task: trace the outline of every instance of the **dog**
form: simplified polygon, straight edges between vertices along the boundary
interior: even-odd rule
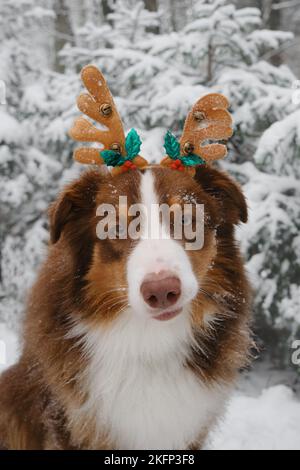
[[[49,252],[28,301],[28,307],[23,326],[22,354],[18,363],[3,373],[0,380],[0,448],[5,449],[112,449],[200,449],[204,447],[210,432],[224,412],[228,398],[240,370],[249,364],[251,337],[251,291],[235,236],[235,226],[247,222],[247,205],[240,187],[226,173],[205,164],[198,168],[195,177],[167,168],[153,166],[112,177],[96,169],[89,170],[64,190],[50,209],[50,241]],[[190,203],[204,205],[204,243],[200,250],[185,250],[185,240],[176,240],[171,236],[160,240],[141,236],[135,240],[120,237],[121,211],[118,201],[120,196],[127,196],[128,204],[142,203],[146,208],[156,204]],[[114,205],[118,213],[115,239],[99,239],[97,207],[104,203]],[[154,223],[161,226],[163,222],[158,215]]]

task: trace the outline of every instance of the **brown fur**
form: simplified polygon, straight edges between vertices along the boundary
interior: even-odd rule
[[[103,322],[108,328],[111,322],[127,305],[126,259],[136,242],[129,240],[115,240],[99,241],[96,236],[96,208],[101,202],[116,203],[120,194],[129,196],[128,204],[139,202],[140,172],[132,172],[112,178],[93,170],[87,172],[77,181],[66,188],[50,210],[51,243],[48,256],[42,268],[29,300],[24,327],[22,356],[18,364],[7,371],[0,377],[0,448],[15,449],[113,449],[114,444],[105,433],[95,442],[95,423],[86,420],[70,421],[71,411],[79,408],[87,398],[81,387],[80,377],[87,364],[79,342],[67,335],[74,321],[83,318],[93,326]],[[171,204],[175,197],[178,202],[186,194],[193,194],[198,203],[205,204],[206,215],[205,244],[203,249],[189,254],[195,273],[202,279],[200,292],[194,302],[192,319],[194,335],[199,348],[194,346],[188,366],[203,380],[209,384],[217,380],[231,383],[240,368],[247,364],[249,347],[249,318],[250,290],[239,251],[234,238],[234,226],[240,222],[247,222],[247,207],[240,188],[223,173],[208,167],[200,167],[194,180],[188,175],[162,168],[155,169],[156,181],[160,202]],[[208,325],[204,315],[215,314],[218,319],[213,328]],[[191,443],[190,448],[194,448],[198,443]],[[199,442],[203,443],[203,436],[199,436]]]

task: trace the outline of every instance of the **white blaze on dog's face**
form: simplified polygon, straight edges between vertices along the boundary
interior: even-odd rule
[[[142,225],[141,235],[139,240],[128,258],[127,267],[129,302],[133,310],[137,315],[149,317],[162,321],[171,320],[182,312],[196,296],[198,291],[198,281],[196,277],[189,257],[182,243],[168,236],[168,228],[164,226],[159,207],[161,201],[156,188],[155,173],[151,171],[147,171],[141,176],[140,187],[141,202],[144,209],[144,215],[146,219]]]

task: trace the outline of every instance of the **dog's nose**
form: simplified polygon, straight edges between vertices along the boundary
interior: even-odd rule
[[[167,308],[173,306],[178,300],[181,294],[181,283],[179,279],[171,273],[161,273],[157,274],[152,274],[146,277],[144,281],[141,286],[141,293],[145,302],[151,307],[157,309]]]

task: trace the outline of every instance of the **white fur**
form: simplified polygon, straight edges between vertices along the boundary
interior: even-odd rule
[[[161,323],[149,318],[137,317],[130,309],[121,315],[112,326],[96,330],[90,330],[82,324],[73,329],[72,335],[80,337],[85,353],[89,359],[90,365],[83,375],[83,383],[89,393],[89,399],[79,411],[89,417],[96,417],[97,429],[99,437],[105,429],[118,449],[185,449],[200,437],[223,409],[226,393],[223,387],[216,385],[212,387],[205,386],[185,364],[192,341],[188,311],[171,322]]]
[[[193,271],[189,258],[180,243],[170,238],[165,238],[166,232],[160,222],[158,206],[158,199],[154,185],[154,177],[151,171],[147,171],[142,177],[141,188],[142,203],[146,210],[145,216],[148,218],[149,224],[151,218],[152,229],[155,233],[160,234],[161,238],[157,239],[153,239],[149,237],[149,233],[142,233],[141,239],[129,257],[127,265],[127,270],[129,297],[129,301],[135,312],[139,315],[149,316],[149,310],[151,310],[145,303],[142,297],[140,290],[141,285],[145,277],[149,274],[158,273],[162,271],[167,271],[171,272],[180,279],[182,287],[182,294],[178,302],[173,308],[174,310],[182,307],[186,305],[196,296],[198,289],[198,283]]]

